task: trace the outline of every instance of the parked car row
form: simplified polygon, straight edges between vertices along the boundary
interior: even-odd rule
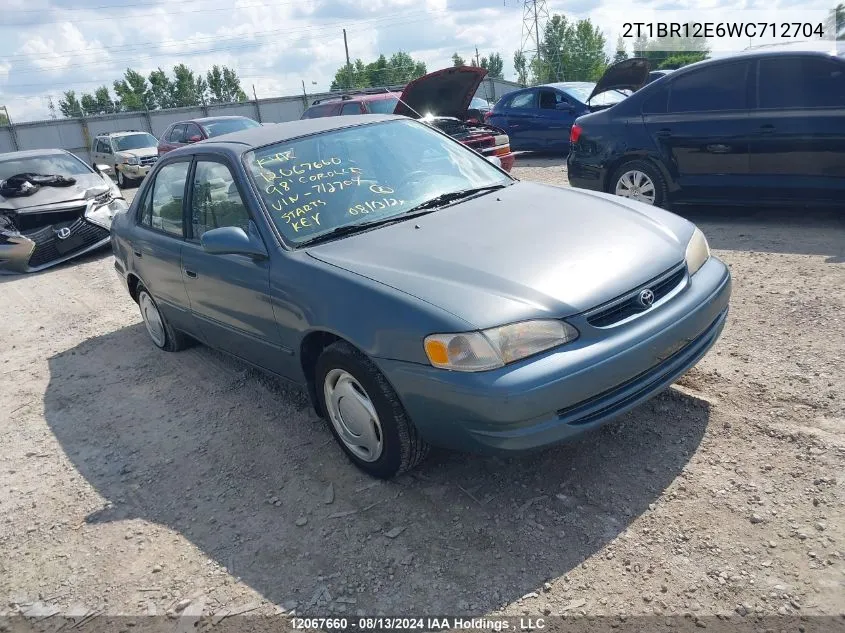
[[[484,121],[484,112],[489,110],[489,103],[474,96],[487,73],[485,69],[470,67],[454,67],[432,72],[408,83],[400,95],[383,91],[355,93],[315,101],[302,115],[301,119],[371,113],[396,114],[418,119],[434,127],[487,157],[495,157],[504,171],[511,171],[515,158],[508,135],[501,128]]]

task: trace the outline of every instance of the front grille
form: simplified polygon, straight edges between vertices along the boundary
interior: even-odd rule
[[[61,258],[86,249],[108,237],[110,231],[92,224],[80,218],[71,224],[55,224],[44,228],[34,233],[28,234],[27,237],[35,242],[35,247],[29,261],[29,267],[34,268],[45,265]],[[70,234],[65,240],[60,240],[55,231],[65,227],[70,229]]]
[[[156,156],[146,156],[148,157],[144,157],[140,158],[140,163],[142,166],[146,166],[151,165],[155,163],[158,157]]]
[[[20,213],[15,218],[15,223],[19,231],[26,236],[34,240],[28,231],[35,231],[40,234],[44,229],[40,227],[48,228],[51,225],[74,222],[82,216],[86,210],[86,206],[82,206],[63,210],[29,213]]]
[[[644,307],[639,300],[639,293],[645,289],[650,289],[654,294],[653,304],[659,301],[677,287],[684,279],[686,272],[686,265],[681,265],[672,268],[627,294],[620,300],[614,300],[607,308],[601,308],[587,316],[588,323],[595,327],[609,327],[632,316],[646,311],[650,307]]]

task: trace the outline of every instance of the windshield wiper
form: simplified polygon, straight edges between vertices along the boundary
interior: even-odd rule
[[[430,209],[435,209],[451,202],[465,198],[475,194],[500,189],[511,185],[507,184],[502,183],[498,184],[472,188],[444,193],[415,206],[405,212],[404,215],[412,214],[418,211]]]
[[[368,230],[380,226],[401,222],[425,213],[429,213],[446,204],[475,194],[500,189],[510,185],[504,184],[497,184],[450,192],[442,194],[415,206],[401,214],[377,220],[354,224],[340,226],[304,242],[299,246],[314,245],[348,235]]]

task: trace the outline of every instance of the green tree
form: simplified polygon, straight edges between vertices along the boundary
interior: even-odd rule
[[[63,116],[70,118],[74,118],[83,116],[83,110],[78,98],[73,90],[69,90],[64,93],[63,97],[59,101],[59,108]]]
[[[709,53],[709,46],[706,38],[665,37],[652,39],[644,38],[638,38],[634,46],[635,56],[645,57],[649,62],[651,68],[678,68],[685,65],[706,59]]]
[[[173,99],[175,107],[197,106],[202,104],[204,96],[198,89],[197,78],[192,70],[182,63],[173,67]]]
[[[150,90],[156,107],[163,109],[175,107],[174,94],[175,90],[172,82],[164,70],[159,67],[157,70],[151,72],[148,78],[150,85]]]
[[[464,59],[456,52],[452,55],[453,66],[456,67],[465,66],[466,64]]]
[[[617,63],[622,61],[628,58],[628,54],[626,48],[624,40],[620,35],[617,40],[616,51],[613,59],[613,63]]]
[[[9,120],[7,115],[4,111],[0,111],[0,126],[7,125],[9,124]]]
[[[524,53],[520,50],[514,52],[513,61],[515,70],[517,73],[517,79],[518,83],[524,86],[527,85],[528,77],[527,62]]]
[[[246,100],[246,94],[241,88],[239,79],[235,71],[225,66],[214,65],[207,73],[205,83],[208,89],[202,89],[201,85],[196,86],[197,92],[200,96],[207,91],[211,103],[222,103],[241,102]]]
[[[387,86],[390,82],[390,71],[387,59],[382,53],[375,62],[368,64],[366,68],[367,82],[368,86]]]
[[[498,52],[494,52],[488,57],[481,57],[480,66],[488,71],[488,76],[494,78],[503,78],[503,68],[504,64],[501,56]]]
[[[845,40],[845,4],[840,3],[833,9],[825,25],[825,39],[833,39],[841,41]]]
[[[409,54],[402,51],[393,54],[388,61],[388,66],[390,70],[389,85],[399,85],[404,84],[427,73],[426,66],[424,62],[414,60]]]
[[[147,81],[141,74],[131,69],[127,69],[123,80],[114,81],[113,86],[117,100],[118,106],[121,111],[129,111],[150,110],[155,109],[156,103]]]
[[[566,80],[571,81],[596,81],[604,71],[609,61],[605,53],[606,39],[600,28],[587,19],[571,22],[563,15],[555,14],[547,21],[540,47],[540,57],[532,62],[533,83],[546,83]]]
[[[332,90],[357,89],[404,84],[411,80],[426,74],[426,66],[423,62],[414,60],[410,55],[402,51],[393,54],[388,60],[381,54],[376,61],[366,64],[360,59],[356,59],[348,70],[346,65],[339,68],[336,72],[330,88]]]

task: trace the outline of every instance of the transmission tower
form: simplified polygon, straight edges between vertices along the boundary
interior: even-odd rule
[[[546,23],[549,19],[549,14],[545,0],[523,0],[522,44],[520,49],[527,61],[537,61],[538,68],[543,62],[555,69],[561,78],[559,56],[556,55],[553,59],[543,60],[541,48],[541,34]]]

